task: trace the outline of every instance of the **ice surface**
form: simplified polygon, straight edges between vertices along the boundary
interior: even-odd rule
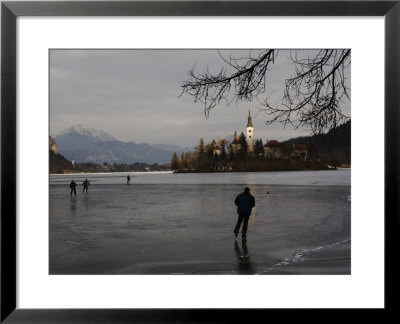
[[[339,171],[181,174],[161,173],[131,173],[131,185],[126,184],[126,173],[108,174],[57,175],[50,178],[50,274],[277,274],[281,273],[310,274],[350,274],[350,170]],[[244,185],[249,186],[256,199],[256,205],[250,218],[247,243],[240,239],[234,240],[233,229],[237,219],[236,209],[233,203],[235,196],[243,190]],[[72,178],[78,183],[77,196],[70,196],[68,184]],[[88,194],[83,194],[81,184],[86,177],[91,183]]]
[[[270,172],[237,172],[215,173],[192,173],[186,174],[182,173],[174,174],[171,172],[129,172],[107,173],[84,174],[50,175],[50,184],[64,184],[69,183],[72,179],[82,181],[86,178],[91,178],[96,184],[121,184],[126,183],[126,178],[128,174],[131,176],[131,182],[138,184],[241,184],[245,185],[249,184],[282,185],[307,185],[330,186],[340,185],[341,186],[350,186],[350,169],[338,169],[340,170],[304,171]]]

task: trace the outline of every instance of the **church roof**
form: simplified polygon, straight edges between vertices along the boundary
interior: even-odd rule
[[[276,140],[271,140],[267,142],[264,146],[265,147],[279,147],[280,145],[280,143]]]
[[[234,137],[234,138],[232,142],[230,143],[233,144],[240,144],[240,138],[238,136],[236,131],[235,130]]]

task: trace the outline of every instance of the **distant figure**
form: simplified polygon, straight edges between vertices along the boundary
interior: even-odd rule
[[[127,178],[127,184],[131,183],[130,182],[130,178],[131,180],[130,175],[128,175]]]
[[[239,232],[240,227],[243,221],[242,234],[242,239],[246,241],[246,236],[248,223],[251,213],[252,209],[255,205],[255,198],[250,194],[250,190],[247,186],[244,190],[244,192],[238,195],[235,200],[235,204],[237,207],[238,219],[234,231],[235,239]]]
[[[73,192],[76,197],[76,184],[73,179],[70,184],[70,189],[71,189],[70,193],[71,197]]]
[[[84,193],[86,189],[86,194],[88,191],[88,187],[90,184],[88,180],[89,179],[85,179],[83,183],[82,182],[83,187],[83,191],[82,192]]]

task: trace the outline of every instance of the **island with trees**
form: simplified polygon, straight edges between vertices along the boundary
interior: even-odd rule
[[[350,139],[351,129],[351,120],[324,134],[319,134],[307,137],[300,137],[281,142],[270,140],[264,144],[261,138],[251,142],[242,132],[239,137],[235,131],[234,139],[229,143],[226,139],[214,140],[206,143],[201,137],[198,144],[193,152],[185,152],[180,154],[174,153],[171,159],[171,169],[177,172],[208,172],[263,171],[285,171],[308,170],[322,170],[335,169],[339,167],[351,167],[351,143]]]

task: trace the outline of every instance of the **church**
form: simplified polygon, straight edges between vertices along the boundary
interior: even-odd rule
[[[267,143],[263,147],[263,154],[265,158],[270,159],[287,159],[291,158],[303,160],[304,161],[308,159],[308,150],[306,144],[293,144],[292,151],[288,154],[284,154],[282,144],[276,140],[267,140]],[[254,129],[251,115],[249,111],[248,119],[246,129],[246,136],[247,150],[248,154],[253,154],[255,145],[254,138]],[[240,150],[241,145],[240,142],[240,138],[235,130],[233,139],[229,146],[229,151],[236,155]]]
[[[250,113],[250,109],[249,111],[248,120],[246,130],[246,135],[247,149],[248,153],[253,153],[254,151],[254,131],[251,114]],[[232,141],[229,147],[230,151],[236,154],[240,149],[240,139],[235,130],[233,141],[232,139]]]

